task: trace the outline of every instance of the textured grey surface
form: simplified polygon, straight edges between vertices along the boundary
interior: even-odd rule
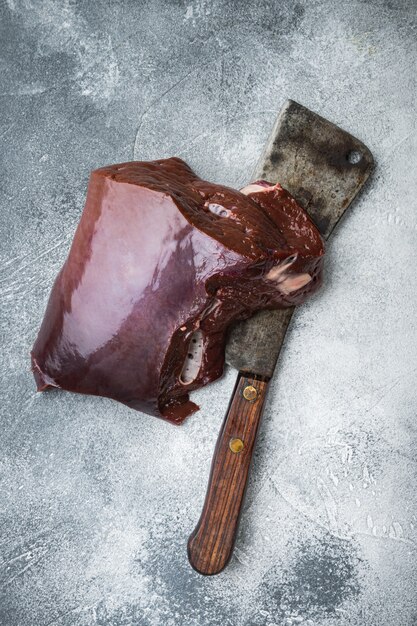
[[[305,626],[414,626],[417,621],[416,509],[417,291],[415,266],[417,181],[416,96],[417,21],[414,1],[387,2],[236,2],[197,0],[186,2],[85,2],[1,0],[1,328],[3,364],[1,386],[0,623],[5,626],[176,626],[263,626],[301,624]],[[289,96],[346,128],[368,144],[378,163],[375,177],[329,244],[325,289],[294,316],[270,395],[234,559],[226,572],[207,580],[189,569],[184,546],[201,508],[214,443],[234,382],[234,373],[196,395],[203,408],[180,429],[103,399],[60,393],[36,395],[27,356],[40,322],[53,279],[65,258],[83,205],[89,170],[106,163],[176,154],[186,158],[202,176],[234,185],[244,184],[254,167],[281,104]]]

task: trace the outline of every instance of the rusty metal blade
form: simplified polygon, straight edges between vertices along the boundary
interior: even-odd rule
[[[274,183],[278,182],[292,194],[315,222],[326,240],[368,178],[373,168],[373,157],[368,148],[360,141],[335,125],[292,100],[288,100],[281,110],[261,158],[254,172],[253,180],[262,178]],[[226,361],[239,370],[271,378],[294,308],[277,311],[261,311],[246,321],[236,324],[231,330],[226,349]]]

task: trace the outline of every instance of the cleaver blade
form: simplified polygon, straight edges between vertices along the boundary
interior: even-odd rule
[[[252,180],[264,179],[272,183],[279,183],[292,194],[313,220],[326,240],[371,173],[373,166],[373,155],[363,143],[339,127],[294,101],[287,100],[279,114],[264,151],[256,167]],[[284,310],[259,312],[247,320],[236,324],[230,331],[226,349],[226,361],[238,370],[267,378],[272,377],[288,326],[294,311],[293,307]]]

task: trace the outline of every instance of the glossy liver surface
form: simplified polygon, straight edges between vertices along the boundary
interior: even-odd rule
[[[54,284],[43,322],[32,352],[32,366],[39,390],[56,387],[76,392],[110,397],[137,409],[178,423],[198,408],[189,399],[189,392],[218,378],[222,374],[227,327],[234,320],[243,318],[260,308],[282,308],[302,303],[320,284],[324,249],[320,234],[306,214],[280,185],[257,181],[241,191],[203,181],[179,158],[150,162],[132,162],[101,168],[91,174],[86,203],[69,255]]]

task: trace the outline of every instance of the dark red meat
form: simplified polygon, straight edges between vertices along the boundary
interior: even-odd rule
[[[43,322],[32,352],[33,369],[39,390],[54,387],[113,398],[131,407],[178,423],[198,408],[189,399],[189,392],[216,379],[223,373],[226,331],[231,321],[248,316],[257,309],[286,307],[301,303],[319,285],[324,251],[320,234],[306,214],[283,188],[260,181],[240,191],[200,180],[180,158],[151,162],[133,162],[101,168],[91,174],[85,207],[68,257],[54,284]]]

